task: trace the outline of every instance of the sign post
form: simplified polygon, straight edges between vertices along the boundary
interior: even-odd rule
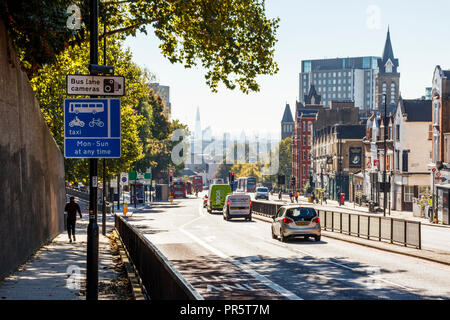
[[[91,158],[89,164],[90,178],[89,211],[89,221],[87,233],[87,259],[86,282],[86,300],[98,300],[98,257],[99,235],[99,229],[97,223],[97,172],[98,158]],[[98,64],[98,0],[89,0],[89,4],[90,10],[89,14],[90,30],[90,64]]]

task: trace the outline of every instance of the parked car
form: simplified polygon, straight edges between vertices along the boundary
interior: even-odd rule
[[[229,184],[214,184],[209,186],[208,199],[207,209],[208,213],[213,213],[211,212],[215,210],[218,211],[222,211],[223,208],[225,203],[225,199],[227,195],[232,193],[231,188]]]
[[[320,219],[315,209],[311,207],[306,207],[295,205],[289,205],[287,206],[282,206],[278,211],[272,222],[271,230],[273,239],[279,238],[280,241],[285,242],[287,238],[302,236],[306,239],[310,237],[314,237],[315,241],[320,241],[321,237],[321,230]]]
[[[252,206],[251,197],[246,194],[231,194],[226,197],[224,206],[223,211],[223,218],[227,221],[233,218],[245,218],[245,220],[252,221]]]
[[[258,187],[256,190],[255,197],[256,201],[258,199],[264,199],[269,200],[269,192],[268,188],[264,187]]]

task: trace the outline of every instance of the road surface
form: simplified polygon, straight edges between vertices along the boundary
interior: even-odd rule
[[[162,252],[205,299],[382,299],[450,299],[450,267],[440,264],[370,248],[322,236],[322,241],[317,242],[300,239],[282,243],[271,238],[270,223],[254,219],[251,223],[240,219],[229,221],[224,221],[221,214],[209,214],[201,206],[202,200],[194,198],[176,200],[177,205],[156,205],[151,209],[145,209],[129,218],[129,222],[159,248]]]

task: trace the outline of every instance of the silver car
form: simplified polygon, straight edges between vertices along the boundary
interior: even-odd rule
[[[291,205],[287,206],[281,206],[273,220],[271,228],[272,230],[272,238],[275,239],[278,237],[280,241],[285,242],[287,238],[302,236],[306,239],[310,237],[314,237],[315,241],[320,241],[321,237],[321,232],[320,219],[314,208],[295,205]]]
[[[258,199],[264,199],[269,200],[269,193],[268,188],[264,187],[258,187],[257,189],[256,187],[255,197],[256,201]]]

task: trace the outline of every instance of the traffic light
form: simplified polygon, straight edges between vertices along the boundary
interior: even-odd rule
[[[234,181],[234,177],[235,179],[234,174],[235,173],[229,172],[229,175],[228,180],[231,185]]]
[[[278,175],[278,185],[284,185],[285,183],[285,176],[283,175]]]
[[[293,175],[291,178],[291,185],[294,187],[296,184],[296,179]]]
[[[171,184],[173,179],[173,175],[171,172],[169,175],[169,184]]]

